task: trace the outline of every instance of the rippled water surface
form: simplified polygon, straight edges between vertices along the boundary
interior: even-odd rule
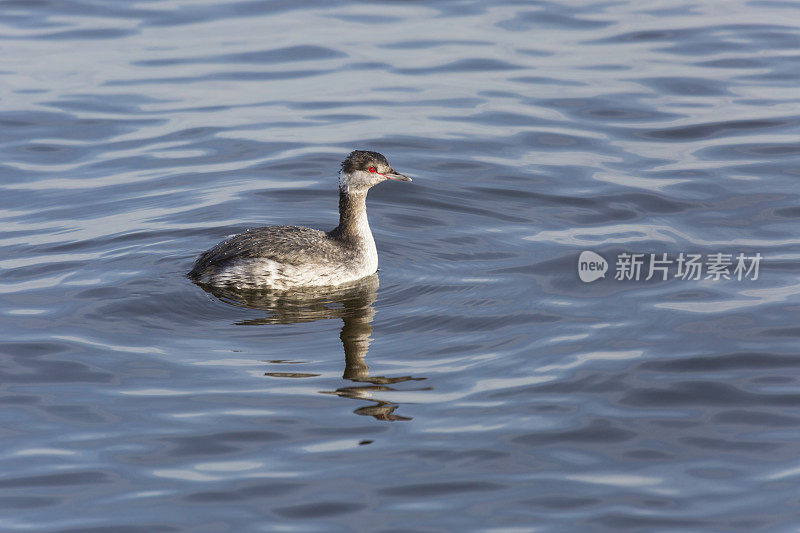
[[[99,1],[0,1],[0,310],[1,358],[0,530],[5,531],[240,531],[791,530],[798,525],[796,486],[800,478],[800,278],[800,137],[800,5],[792,2],[457,2]],[[262,293],[205,292],[184,277],[197,254],[229,235],[262,224],[335,225],[337,164],[354,148],[378,150],[415,182],[382,184],[369,194],[370,219],[381,259],[378,275],[341,290],[284,298]],[[762,254],[758,280],[615,279],[615,259],[621,253]],[[611,262],[606,278],[583,284],[577,274],[578,255],[592,249]]]

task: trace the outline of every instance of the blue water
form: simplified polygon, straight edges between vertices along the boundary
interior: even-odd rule
[[[790,531],[798,526],[796,486],[800,477],[800,237],[800,68],[800,4],[789,2],[423,2],[132,1],[0,2],[0,403],[0,531],[109,532],[206,531]],[[354,148],[378,150],[415,182],[382,184],[369,194],[369,213],[381,260],[378,275],[351,289],[290,301],[254,294],[210,294],[183,277],[198,254],[227,236],[263,224],[296,224],[328,229],[337,224],[336,169]],[[616,258],[623,253],[762,254],[758,279],[685,279],[615,280]],[[577,277],[578,255],[593,250],[610,262],[606,277],[586,284]]]

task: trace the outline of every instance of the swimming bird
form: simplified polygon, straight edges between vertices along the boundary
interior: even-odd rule
[[[329,232],[299,226],[269,226],[252,229],[223,241],[202,254],[195,263],[187,277],[201,284],[247,289],[266,289],[287,290],[305,287],[334,286],[357,280],[377,272],[378,255],[368,221],[366,209],[366,196],[371,187],[388,180],[411,181],[409,177],[395,171],[384,156],[378,152],[357,150],[350,153],[342,163],[339,175],[339,225]]]

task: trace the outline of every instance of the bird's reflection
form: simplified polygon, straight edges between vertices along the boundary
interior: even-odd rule
[[[266,311],[265,317],[241,321],[236,324],[248,325],[288,324],[334,318],[341,318],[344,324],[339,335],[344,348],[345,362],[343,377],[356,385],[338,388],[334,391],[319,391],[326,394],[332,394],[342,397],[370,401],[375,404],[356,409],[354,413],[388,421],[407,420],[411,418],[395,414],[398,404],[374,398],[375,393],[397,390],[390,386],[397,383],[426,379],[409,376],[396,377],[370,376],[370,370],[365,359],[371,341],[372,327],[378,288],[378,276],[375,274],[351,284],[335,287],[288,291],[268,291],[240,290],[199,285],[205,290],[222,300],[235,305]],[[266,373],[274,377],[310,377],[315,374],[291,373]]]

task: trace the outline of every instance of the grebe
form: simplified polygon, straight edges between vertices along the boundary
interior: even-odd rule
[[[387,180],[412,181],[409,177],[396,172],[382,154],[376,152],[355,150],[342,162],[339,177],[339,226],[328,232],[297,226],[269,226],[252,229],[223,241],[201,255],[187,276],[201,284],[247,289],[268,289],[285,290],[305,287],[334,286],[359,279],[377,272],[378,260],[376,247],[368,222],[365,202],[368,190],[373,186]]]

